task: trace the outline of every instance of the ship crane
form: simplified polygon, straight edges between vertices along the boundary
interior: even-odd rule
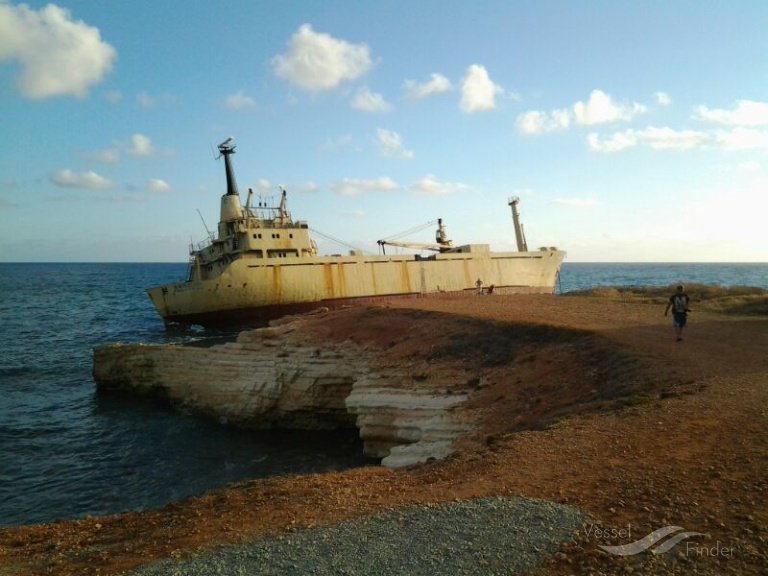
[[[448,238],[447,233],[441,219],[429,222],[415,230],[419,230],[431,225],[437,223],[438,227],[436,231],[435,243],[425,243],[407,242],[388,239],[377,240],[377,244],[381,247],[382,254],[386,254],[385,247],[386,245],[411,249],[418,250],[428,250],[438,252],[450,252],[453,248],[453,242]],[[404,235],[413,232],[412,230],[400,235]]]

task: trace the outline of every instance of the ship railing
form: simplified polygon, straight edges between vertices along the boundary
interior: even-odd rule
[[[210,236],[205,239],[195,243],[195,242],[190,243],[190,254],[201,251],[213,244],[213,237]]]

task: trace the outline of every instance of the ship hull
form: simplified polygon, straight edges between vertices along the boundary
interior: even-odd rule
[[[439,254],[427,260],[412,255],[378,256],[341,256],[297,258],[277,263],[244,256],[230,263],[218,277],[208,280],[185,282],[150,288],[147,293],[165,322],[218,327],[255,324],[288,314],[304,312],[323,306],[334,308],[352,304],[371,303],[391,298],[474,292],[478,278],[486,289],[493,284],[495,293],[553,293],[565,252],[556,250],[544,250],[535,252]]]

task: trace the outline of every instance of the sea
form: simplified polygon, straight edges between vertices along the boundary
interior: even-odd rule
[[[362,444],[355,432],[245,431],[170,409],[150,399],[98,392],[92,377],[93,346],[116,342],[187,343],[204,346],[232,339],[235,334],[201,329],[167,330],[145,294],[146,287],[185,279],[187,264],[93,263],[0,263],[0,527],[48,522],[154,508],[236,482],[272,476],[347,469],[375,462],[362,456]],[[768,288],[768,264],[597,264],[565,263],[556,291],[563,293],[600,286],[667,286],[683,282]]]

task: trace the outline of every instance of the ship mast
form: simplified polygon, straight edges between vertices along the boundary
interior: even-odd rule
[[[518,251],[523,252],[528,252],[527,244],[517,208],[519,201],[519,197],[513,197],[509,199],[508,203],[511,208],[512,212],[513,223]]]

